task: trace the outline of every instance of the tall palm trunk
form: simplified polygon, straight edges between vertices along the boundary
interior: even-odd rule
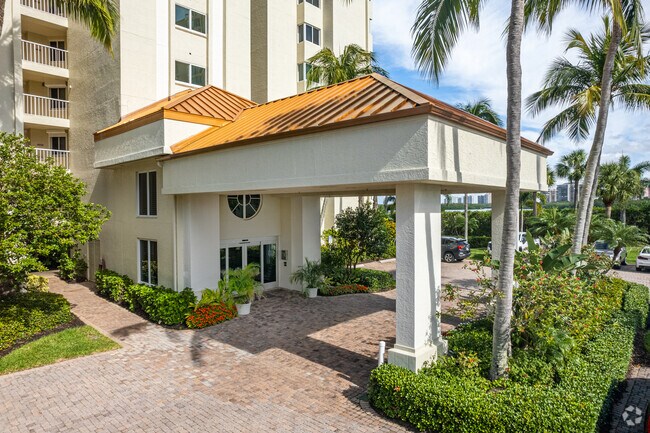
[[[594,138],[586,166],[582,192],[578,204],[573,241],[573,252],[577,254],[581,252],[584,236],[589,230],[591,221],[587,219],[588,208],[591,197],[594,180],[602,151],[609,110],[611,96],[613,71],[615,56],[622,37],[622,30],[617,19],[613,20],[610,45],[608,49],[603,70],[603,75],[601,83],[601,93],[598,116]]]
[[[507,171],[504,222],[501,243],[499,274],[497,285],[497,291],[501,294],[497,298],[493,330],[492,360],[490,374],[491,379],[496,379],[506,375],[508,367],[508,357],[511,350],[511,326],[514,259],[515,253],[515,245],[518,233],[517,221],[520,190],[521,150],[521,107],[522,103],[521,92],[522,79],[521,62],[521,44],[524,20],[524,0],[512,0],[511,13],[509,24],[506,56],[508,97],[507,104],[507,136],[506,140],[507,162]]]
[[[467,192],[464,196],[464,232],[465,240],[468,240],[469,236],[468,229],[468,196]]]
[[[587,214],[587,220],[591,221],[593,213],[593,209],[597,192],[598,183],[600,166],[600,154],[599,156],[598,163],[592,187],[592,191],[590,197],[588,205]],[[586,229],[583,235],[583,246],[589,242],[589,229]],[[610,213],[611,215],[611,208]]]
[[[0,34],[1,32],[3,27],[5,10],[5,0],[0,0]]]
[[[533,217],[537,217],[538,215],[538,203],[537,205],[538,199],[538,192],[536,191],[534,192],[533,193],[533,211],[532,215]]]
[[[574,205],[574,209],[577,209],[578,205],[579,185],[579,179],[575,179],[574,182],[573,188],[574,192],[573,197]]]

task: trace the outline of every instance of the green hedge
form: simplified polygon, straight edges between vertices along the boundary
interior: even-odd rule
[[[616,312],[608,326],[585,346],[585,350],[570,357],[564,365],[544,380],[544,363],[533,356],[526,360],[522,355],[512,365],[514,371],[510,379],[491,382],[480,375],[480,364],[477,369],[452,367],[456,358],[443,357],[436,364],[417,373],[390,365],[385,365],[373,371],[370,379],[369,396],[372,405],[390,417],[409,422],[421,430],[455,433],[506,432],[596,432],[611,406],[612,390],[625,378],[631,357],[635,333],[646,324],[648,313],[648,287],[629,283],[624,297],[622,309]],[[466,338],[478,339],[480,347],[487,340],[481,326],[470,326]],[[541,376],[531,384],[516,378],[522,369]]]
[[[61,295],[53,293],[39,292],[19,293],[0,298],[0,350],[7,349],[18,341],[72,321],[74,317],[70,311],[70,303]]]
[[[98,292],[102,295],[107,297],[117,303],[125,305],[130,311],[142,313],[154,322],[172,326],[184,324],[186,317],[191,311],[191,305],[197,302],[196,297],[191,289],[187,288],[180,292],[160,286],[156,287],[142,284],[136,284],[128,277],[109,270],[102,270],[97,272],[95,277]]]
[[[470,248],[476,248],[483,249],[487,248],[488,242],[492,241],[491,240],[491,236],[469,236],[468,241],[469,245],[470,243]]]
[[[354,282],[361,285],[369,288],[370,292],[375,292],[393,289],[396,284],[395,280],[390,273],[384,271],[361,268],[357,268],[353,270]]]

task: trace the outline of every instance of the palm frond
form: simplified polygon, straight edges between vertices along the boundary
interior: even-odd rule
[[[112,40],[119,22],[119,17],[117,5],[115,0],[56,0],[57,6],[66,8],[70,18],[87,26],[92,37],[102,44],[106,49],[112,52]]]

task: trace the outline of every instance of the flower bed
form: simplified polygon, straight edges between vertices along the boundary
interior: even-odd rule
[[[559,357],[546,351],[550,344],[514,350],[511,360],[509,378],[490,382],[484,375],[490,363],[491,325],[488,320],[474,322],[449,334],[450,356],[441,357],[438,362],[415,373],[392,365],[385,365],[373,371],[370,380],[369,396],[372,405],[390,417],[409,422],[419,429],[440,432],[534,432],[551,431],[574,432],[598,432],[611,405],[612,394],[618,384],[625,378],[631,357],[635,334],[645,327],[648,314],[648,287],[624,283],[619,280],[604,280],[604,286],[594,289],[602,291],[593,318],[585,317],[582,309],[576,309],[575,313],[585,331],[568,328],[577,345]],[[616,302],[612,302],[612,296],[616,296],[618,286],[623,286],[624,295]],[[535,336],[554,340],[551,335],[539,335],[541,328],[532,327]],[[562,350],[562,338],[555,336],[555,349]],[[570,319],[568,314],[558,320]]]
[[[201,307],[198,308],[187,316],[186,323],[189,328],[196,329],[211,326],[232,319],[237,316],[237,311],[234,306],[230,306],[224,303],[220,303]]]
[[[330,287],[327,287],[319,289],[319,294],[322,296],[334,296],[350,294],[359,293],[369,293],[369,288],[365,286],[358,284],[349,284],[345,285],[342,285]]]

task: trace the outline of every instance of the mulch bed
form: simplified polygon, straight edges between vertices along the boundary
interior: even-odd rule
[[[15,350],[22,346],[46,336],[52,334],[57,333],[66,329],[78,327],[86,325],[81,319],[80,319],[72,312],[73,319],[71,321],[50,329],[21,340],[19,340],[11,346],[0,351],[0,358]]]

